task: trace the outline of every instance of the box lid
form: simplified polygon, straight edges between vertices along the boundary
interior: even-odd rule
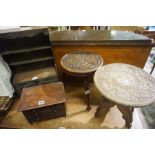
[[[22,92],[18,109],[18,111],[24,111],[32,109],[35,109],[43,107],[52,105],[66,102],[65,92],[64,91],[64,87],[62,82],[59,82],[55,83],[50,83],[42,85],[40,85],[32,87],[24,88],[22,91]]]

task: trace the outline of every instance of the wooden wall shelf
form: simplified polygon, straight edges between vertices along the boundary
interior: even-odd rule
[[[4,59],[8,64],[13,73],[12,80],[13,85],[15,88],[17,93],[20,95],[22,88],[32,86],[39,84],[58,81],[58,76],[55,68],[55,64],[53,55],[51,51],[51,46],[49,38],[49,34],[48,29],[44,28],[42,29],[35,29],[23,31],[13,32],[2,34],[0,34],[0,43],[1,51],[0,51]],[[33,77],[37,78],[34,81]]]

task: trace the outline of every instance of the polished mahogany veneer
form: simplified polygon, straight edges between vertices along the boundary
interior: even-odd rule
[[[18,111],[23,112],[25,116],[31,124],[34,121],[44,120],[46,119],[55,118],[61,116],[66,116],[65,104],[66,100],[63,83],[62,82],[58,82],[56,83],[52,83],[36,86],[32,87],[24,88],[21,95],[20,103],[18,109]]]
[[[66,54],[71,52],[78,51],[93,52],[98,54],[101,55],[104,60],[105,65],[106,64],[119,62],[120,63],[125,63],[134,65],[143,68],[152,48],[153,44],[151,39],[143,35],[141,35],[129,32],[117,31],[111,31],[103,30],[105,31],[97,30],[91,30],[87,31],[56,31],[50,32],[50,39],[52,47],[52,51],[55,58],[55,60],[60,77],[62,77],[62,71],[60,63],[61,58]]]

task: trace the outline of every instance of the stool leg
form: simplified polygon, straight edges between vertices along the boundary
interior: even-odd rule
[[[90,110],[91,109],[90,104],[90,94],[89,81],[89,77],[87,77],[84,82],[84,86],[86,99],[87,105],[87,110]]]
[[[155,63],[154,63],[150,73],[151,75],[155,67]]]
[[[118,108],[122,114],[122,118],[125,119],[125,125],[127,128],[131,128],[132,123],[133,119],[133,114],[134,108],[132,107],[126,107],[121,105],[117,105]]]
[[[106,99],[102,97],[101,98],[99,104],[99,105],[96,110],[95,115],[95,117],[99,117],[99,116],[101,113],[102,111],[102,115],[104,118],[109,111],[111,107],[115,106],[115,104]]]

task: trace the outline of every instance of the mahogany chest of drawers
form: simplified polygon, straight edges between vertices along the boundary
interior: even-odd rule
[[[24,88],[22,91],[21,97],[18,109],[18,111],[23,112],[23,113],[29,122],[30,123],[34,122],[35,121],[40,121],[48,119],[55,118],[62,116],[66,116],[66,111],[65,104],[66,100],[63,83],[62,82],[58,82],[56,83],[50,83],[42,85],[32,87]]]

